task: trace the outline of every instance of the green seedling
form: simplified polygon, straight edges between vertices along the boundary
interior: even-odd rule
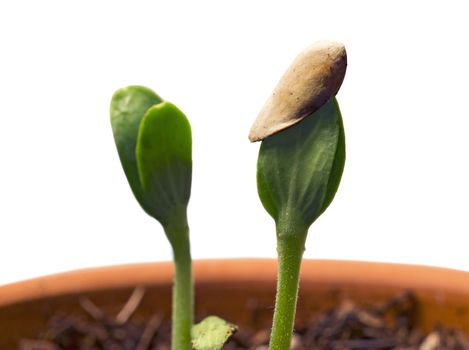
[[[191,191],[192,163],[192,140],[190,123],[184,115],[175,105],[164,101],[150,89],[140,86],[131,86],[117,91],[112,98],[110,111],[113,134],[121,162],[130,186],[137,200],[145,212],[160,222],[172,247],[175,267],[172,310],[172,329],[171,342],[173,350],[188,350],[192,346],[197,350],[219,350],[237,328],[216,316],[209,316],[193,327],[193,288],[187,207]]]
[[[193,289],[187,208],[191,190],[192,162],[191,127],[185,115],[174,105],[164,101],[151,90],[138,86],[131,86],[117,91],[112,98],[110,111],[112,128],[116,145],[123,168],[131,188],[137,200],[145,212],[160,222],[172,247],[175,267],[172,313],[172,348],[178,350],[186,350],[191,348],[191,329],[193,321]]]
[[[296,308],[301,262],[309,227],[326,209],[333,199],[339,185],[345,162],[345,142],[343,124],[337,101],[333,97],[339,88],[345,73],[346,57],[344,48],[334,43],[321,43],[308,49],[299,56],[284,76],[259,116],[251,130],[250,137],[252,141],[263,140],[260,148],[257,166],[257,180],[259,196],[264,207],[276,222],[278,262],[278,277],[275,309],[269,350],[288,350],[290,346]],[[304,73],[298,75],[299,69],[310,73],[309,77]]]
[[[344,164],[345,156],[344,136],[339,109],[336,100],[331,98],[323,107],[300,123],[263,141],[259,152],[257,176],[259,196],[265,208],[274,219],[276,223],[278,262],[278,284],[270,349],[289,349],[295,314],[300,267],[307,234],[310,225],[321,215],[331,202],[338,187]]]

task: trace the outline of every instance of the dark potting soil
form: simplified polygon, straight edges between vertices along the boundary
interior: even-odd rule
[[[436,327],[431,333],[425,334],[415,326],[413,321],[416,313],[417,303],[412,294],[404,294],[393,299],[384,304],[374,306],[370,308],[362,308],[347,300],[335,309],[322,313],[304,327],[296,329],[292,339],[292,349],[299,350],[469,350],[469,342],[459,330]],[[170,321],[157,314],[142,323],[136,323],[131,319],[143,296],[143,289],[136,289],[119,314],[115,318],[108,315],[86,298],[81,301],[84,312],[82,316],[57,314],[50,319],[48,329],[36,339],[23,339],[19,345],[20,350],[170,350]],[[223,350],[240,350],[244,349],[267,350],[270,328],[254,332],[240,325],[238,331],[225,346]]]

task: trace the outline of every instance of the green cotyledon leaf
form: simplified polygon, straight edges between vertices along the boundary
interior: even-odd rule
[[[220,350],[223,346],[236,331],[237,327],[216,316],[209,316],[197,324],[192,327],[192,345],[194,350]]]
[[[117,90],[114,94],[111,101],[110,112],[112,129],[120,160],[130,186],[137,200],[144,210],[148,212],[144,200],[137,167],[136,152],[137,138],[141,122],[148,109],[153,105],[161,103],[162,99],[155,93],[151,90],[142,86],[131,86]]]
[[[136,150],[137,168],[147,211],[164,226],[168,225],[175,220],[175,216],[184,216],[190,196],[191,190],[192,166],[192,148],[191,127],[185,115],[174,105],[168,102],[163,102],[149,108],[142,120],[138,135]]]
[[[257,169],[257,180],[259,196],[264,207],[277,223],[283,222],[288,226],[295,226],[306,230],[324,211],[330,204],[338,188],[345,162],[345,141],[341,116],[336,99],[332,98],[314,113],[299,123],[290,128],[266,138],[262,143],[259,154]]]

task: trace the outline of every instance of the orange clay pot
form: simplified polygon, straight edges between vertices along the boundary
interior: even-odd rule
[[[360,304],[380,302],[406,291],[413,291],[420,305],[416,322],[427,331],[434,325],[439,324],[459,328],[469,335],[469,273],[446,269],[392,264],[334,261],[307,260],[303,262],[296,324],[311,318],[314,313],[335,306],[346,297]],[[86,296],[102,308],[112,314],[117,313],[137,285],[146,286],[146,293],[135,317],[149,316],[158,311],[170,316],[172,268],[170,263],[132,265],[84,270],[50,276],[0,287],[0,350],[16,349],[20,338],[33,337],[45,328],[48,317],[58,310],[62,312],[73,312],[80,310],[79,297]],[[194,262],[194,278],[196,282],[196,311],[198,315],[216,314],[232,322],[254,328],[265,326],[271,322],[276,284],[276,262],[272,260],[212,260]],[[254,313],[254,309],[262,310]]]

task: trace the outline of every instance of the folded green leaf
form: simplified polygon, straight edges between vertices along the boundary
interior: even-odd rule
[[[237,327],[216,316],[209,316],[196,325],[192,326],[192,345],[195,350],[220,350],[223,346],[236,331]]]
[[[111,123],[115,141],[120,159],[126,176],[130,186],[136,198],[144,210],[147,210],[144,200],[137,167],[136,153],[135,153],[139,128],[144,115],[151,106],[162,102],[161,98],[148,88],[141,86],[130,86],[116,91],[112,98],[110,107]]]
[[[190,124],[184,114],[175,106],[168,102],[163,102],[148,109],[142,121],[138,136],[136,151],[137,165],[139,177],[147,211],[164,226],[175,220],[175,216],[185,216],[185,212],[189,199],[191,191],[192,163],[192,144]]]
[[[336,99],[332,98],[320,109],[299,123],[290,128],[269,137],[262,142],[258,160],[257,179],[259,196],[265,208],[277,223],[282,222],[288,222],[287,226],[304,229],[308,228],[330,204],[338,187],[345,162],[345,144],[341,116]]]

